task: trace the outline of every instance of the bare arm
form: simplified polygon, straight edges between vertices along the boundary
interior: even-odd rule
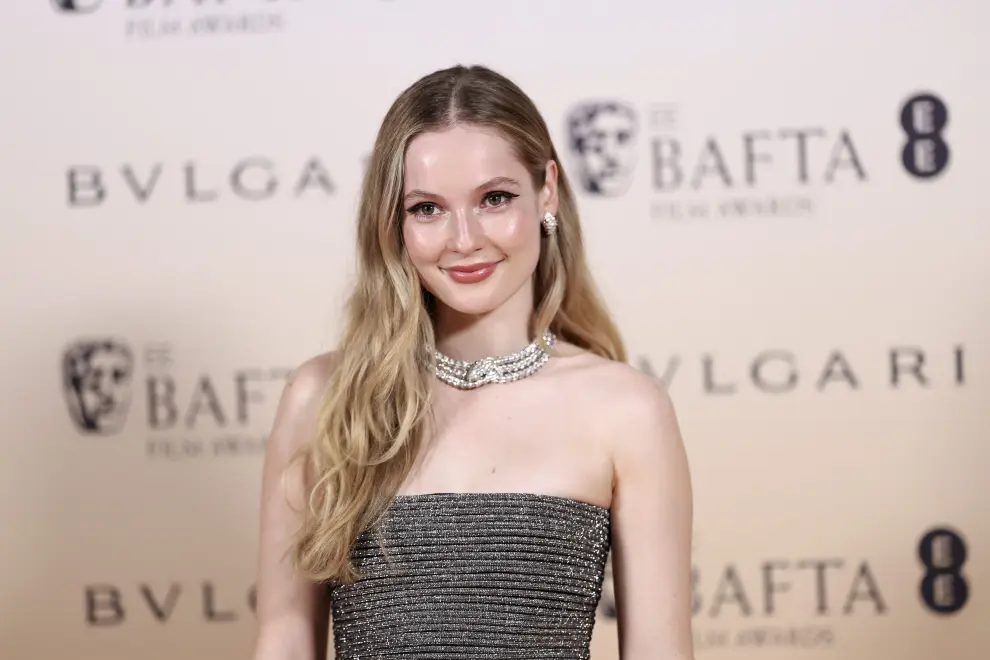
[[[325,660],[328,640],[329,605],[325,588],[294,575],[290,553],[292,540],[299,527],[299,513],[307,507],[310,487],[301,461],[295,461],[286,473],[286,468],[297,451],[310,442],[315,435],[319,410],[325,385],[330,372],[331,357],[324,354],[299,366],[290,376],[281,397],[269,439],[262,476],[259,559],[257,574],[257,637],[253,660]]]
[[[666,390],[657,382],[637,379],[620,405],[625,414],[620,422],[614,454],[615,479],[613,497],[613,579],[618,617],[619,648],[621,660],[693,660],[691,584],[692,491],[686,455],[674,409]]]

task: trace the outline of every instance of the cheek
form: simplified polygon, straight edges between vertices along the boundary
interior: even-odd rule
[[[436,231],[430,231],[431,227],[424,225],[418,225],[410,221],[403,227],[403,239],[407,253],[414,264],[421,264],[427,262],[436,262],[443,250],[443,241]]]
[[[507,254],[515,254],[526,253],[534,249],[539,251],[539,226],[530,213],[519,213],[503,219],[505,221],[494,223],[490,228],[488,234],[491,241]]]

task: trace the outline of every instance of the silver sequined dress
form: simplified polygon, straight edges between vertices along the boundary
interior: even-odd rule
[[[375,533],[365,531],[353,546],[352,557],[363,578],[352,584],[331,587],[335,659],[340,660],[417,659],[474,659],[578,660],[587,658],[610,545],[610,510],[568,498],[524,493],[441,493],[398,497],[386,513],[381,528],[387,554],[383,556]]]

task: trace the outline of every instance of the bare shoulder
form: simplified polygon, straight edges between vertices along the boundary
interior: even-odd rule
[[[606,438],[615,459],[635,460],[648,455],[656,456],[670,450],[680,451],[681,438],[675,407],[667,388],[660,380],[624,363],[612,361],[582,351],[565,353],[567,366],[562,367],[560,374],[572,400],[581,405],[574,408],[581,411],[582,421]]]
[[[562,354],[566,358],[560,370],[560,377],[567,388],[589,405],[588,411],[598,417],[604,417],[615,423],[623,423],[625,419],[634,422],[652,422],[674,414],[673,404],[667,388],[661,381],[627,364],[606,359],[576,348],[565,348]]]
[[[284,398],[291,407],[306,407],[312,404],[314,399],[321,399],[334,369],[339,361],[339,354],[335,351],[330,351],[313,356],[303,362],[289,373],[284,390]]]
[[[310,440],[315,433],[319,412],[329,380],[339,360],[339,355],[335,352],[326,352],[312,357],[303,362],[289,373],[278,406],[269,443],[271,450],[278,454],[290,454],[298,450]]]

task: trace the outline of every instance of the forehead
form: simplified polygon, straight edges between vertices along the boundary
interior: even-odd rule
[[[529,178],[526,169],[516,156],[511,144],[494,130],[478,127],[460,125],[445,131],[425,133],[412,140],[405,154],[405,190],[416,189],[440,193],[471,189],[492,178],[502,176],[512,177],[521,182]]]

